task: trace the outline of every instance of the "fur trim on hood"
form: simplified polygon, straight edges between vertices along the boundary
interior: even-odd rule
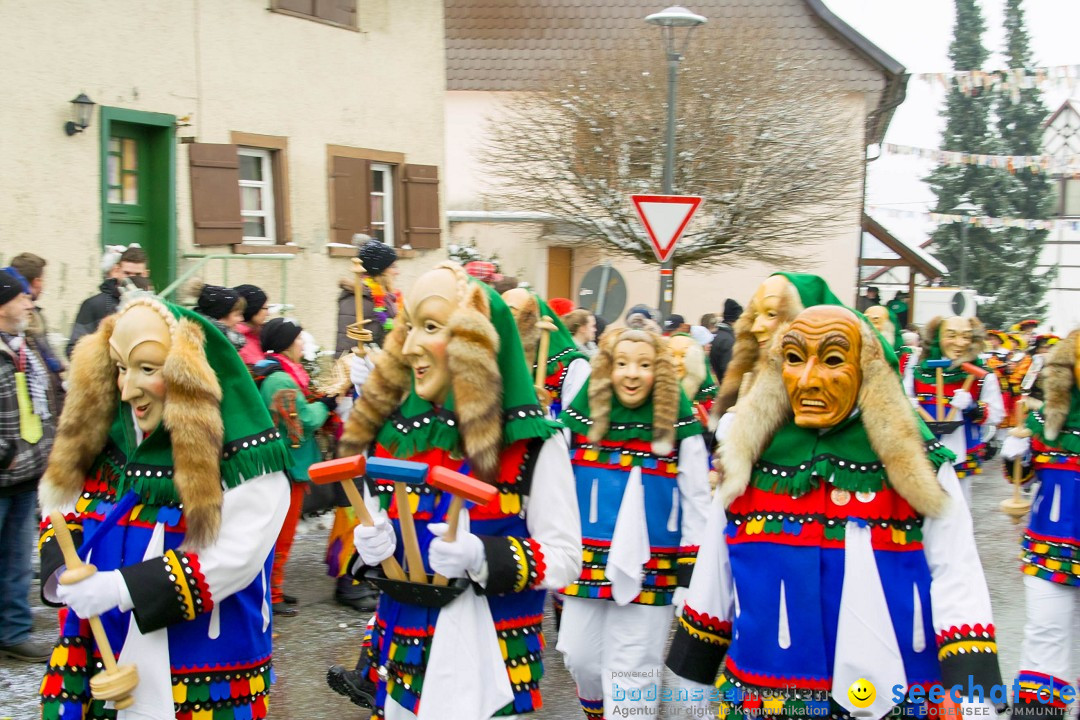
[[[972,332],[972,342],[967,353],[962,357],[953,363],[953,367],[959,367],[962,363],[973,362],[986,351],[987,331],[982,322],[974,317],[970,317],[970,321]],[[948,318],[944,316],[936,316],[926,323],[922,329],[921,340],[923,349],[933,346],[938,348],[939,357],[944,357],[940,349],[940,331],[942,323]]]
[[[436,267],[455,272],[459,303],[449,319],[450,341],[447,347],[455,413],[459,422],[462,441],[476,477],[493,484],[499,472],[499,457],[502,447],[502,379],[497,360],[499,338],[490,320],[489,302],[483,288],[471,282],[460,266],[446,262]],[[412,386],[412,371],[402,352],[406,337],[405,322],[400,322],[389,334],[361,396],[355,404],[346,424],[340,445],[340,455],[359,453],[369,448],[379,430],[393,411],[404,401]]]
[[[515,321],[522,344],[527,363],[536,363],[538,350],[541,330],[536,326],[540,319],[539,305],[531,292],[527,303],[519,309]]]
[[[1044,419],[1043,435],[1048,442],[1056,440],[1065,424],[1071,405],[1072,392],[1076,384],[1077,343],[1080,336],[1080,330],[1075,330],[1057,344],[1046,357],[1046,364],[1040,373],[1038,381],[1042,388],[1045,402],[1042,407]]]
[[[176,321],[156,299],[138,299],[124,309],[146,303],[164,316],[172,329],[172,344],[162,371],[168,393],[162,421],[170,436],[174,463],[174,483],[183,506],[186,528],[184,549],[195,549],[208,546],[216,540],[220,527],[223,493],[220,466],[224,433],[221,415],[221,387],[205,355],[203,329],[187,317]],[[96,332],[78,344],[72,357],[71,384],[49,464],[41,484],[43,508],[47,510],[62,508],[74,503],[81,491],[89,468],[105,446],[113,416],[104,409],[117,406],[117,369],[109,354],[109,341],[122,312],[104,319]]]
[[[652,393],[653,412],[652,425],[653,429],[652,452],[659,456],[668,456],[674,449],[676,434],[675,426],[679,407],[680,389],[673,361],[664,338],[654,333],[631,328],[613,328],[604,333],[596,353],[591,361],[591,371],[589,383],[589,409],[592,422],[588,435],[589,442],[598,443],[608,432],[613,398],[612,373],[614,366],[614,351],[617,344],[623,340],[649,343],[657,353],[654,369],[655,377]]]
[[[733,329],[735,337],[731,359],[720,382],[715,403],[710,411],[714,421],[734,406],[738,398],[745,373],[756,373],[764,364],[765,358],[752,331],[753,326],[758,314],[755,304],[751,301],[735,323]],[[804,308],[796,287],[789,283],[786,287],[784,298],[779,308],[780,322],[781,326],[791,321]]]
[[[937,516],[944,510],[948,499],[928,458],[915,415],[896,375],[886,360],[876,337],[868,324],[857,320],[862,343],[860,360],[862,378],[857,403],[871,447],[883,464],[890,484],[916,511],[925,516]],[[726,507],[745,491],[749,484],[754,465],[782,426],[794,420],[790,400],[782,378],[783,361],[780,341],[789,324],[782,327],[771,346],[764,365],[747,395],[746,404],[754,412],[740,413],[719,453],[723,469],[723,478],[719,491]]]
[[[692,402],[699,391],[706,377],[706,358],[704,349],[701,345],[694,343],[687,347],[683,360],[685,374],[680,383],[684,393]]]

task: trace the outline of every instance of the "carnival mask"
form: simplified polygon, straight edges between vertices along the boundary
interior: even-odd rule
[[[530,305],[535,306],[535,300],[530,292],[523,288],[514,288],[503,293],[502,297],[510,309],[514,318],[517,319],[520,313],[523,309],[527,309]]]
[[[451,338],[449,323],[451,316],[459,303],[457,281],[453,271],[440,268],[425,273],[418,278],[406,298],[405,317],[406,336],[402,349],[402,354],[412,369],[415,391],[421,398],[440,406],[445,403],[452,386],[449,364],[448,346]]]
[[[637,340],[626,340],[616,343],[613,354],[613,368],[611,378],[615,394],[622,405],[628,408],[637,408],[644,404],[651,394],[655,381],[656,349],[651,343]]]
[[[973,341],[973,330],[971,322],[967,317],[953,316],[942,321],[939,333],[939,342],[942,355],[957,364],[968,359]]]
[[[765,348],[772,339],[782,319],[782,310],[784,306],[786,297],[790,291],[790,282],[784,275],[773,275],[763,282],[759,287],[751,300],[750,307],[754,315],[754,320],[750,331],[757,339],[759,347]]]
[[[859,320],[850,310],[834,306],[815,306],[800,313],[783,336],[781,343],[783,381],[790,400],[795,422],[800,427],[821,429],[836,426],[854,410],[861,381],[860,357],[862,344]]]
[[[166,401],[167,389],[163,371],[172,343],[171,330],[163,315],[147,304],[137,304],[122,312],[118,318],[109,340],[110,356],[118,369],[117,384],[123,401],[131,406],[136,424],[144,435],[150,434],[162,421]]]
[[[875,305],[867,308],[863,313],[870,322],[881,334],[890,347],[893,345],[893,339],[895,335],[895,329],[889,315],[888,309],[880,305]]]
[[[677,335],[669,338],[668,345],[675,367],[677,376],[681,381],[686,375],[686,355],[690,345],[694,342],[693,338],[683,335]]]

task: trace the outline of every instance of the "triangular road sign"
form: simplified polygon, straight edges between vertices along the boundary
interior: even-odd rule
[[[666,262],[672,255],[677,242],[702,201],[701,196],[648,195],[630,195],[634,207],[649,237],[655,254],[660,262]]]

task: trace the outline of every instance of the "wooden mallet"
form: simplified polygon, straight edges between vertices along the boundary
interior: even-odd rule
[[[309,478],[316,484],[326,484],[339,482],[348,498],[360,524],[370,527],[374,525],[374,521],[369,512],[361,494],[354,484],[353,479],[365,475],[366,459],[363,455],[356,455],[317,463],[309,466]],[[405,573],[396,559],[392,555],[380,563],[387,578],[400,581],[406,581]]]
[[[540,332],[539,346],[535,374],[535,383],[538,400],[546,407],[550,407],[552,398],[545,386],[545,382],[547,375],[546,368],[550,351],[550,334],[558,329],[550,316],[544,315],[537,321],[536,326]]]
[[[1010,517],[1014,525],[1018,524],[1031,508],[1031,502],[1021,497],[1021,487],[1023,483],[1023,456],[1017,456],[1013,461],[1011,482],[1013,486],[1013,494],[1011,498],[1007,498],[1000,503],[1000,510]],[[1018,437],[1031,437],[1031,431],[1024,426],[1027,410],[1025,400],[1022,398],[1017,401],[1014,413],[1015,424],[1010,433]]]
[[[926,360],[926,366],[930,368],[934,368],[936,372],[936,405],[935,420],[941,422],[945,420],[945,405],[943,373],[944,369],[952,365],[952,361],[946,357],[941,359]]]
[[[367,272],[359,258],[354,258],[352,262],[354,277],[354,297],[356,316],[356,322],[347,326],[346,331],[347,337],[357,342],[357,346],[352,351],[361,357],[366,354],[365,344],[373,341],[373,333],[363,326],[370,320],[365,320],[363,315],[362,276]]]
[[[975,380],[984,378],[990,371],[967,361],[960,366],[967,374],[961,389],[966,392],[970,392],[972,386]],[[948,420],[952,420],[956,419],[956,414],[959,412],[955,407],[950,410]]]
[[[432,468],[429,483],[434,487],[444,492],[450,493],[452,497],[447,513],[447,530],[443,537],[445,542],[455,542],[460,514],[466,500],[479,505],[485,505],[495,498],[498,493],[497,488],[480,480],[440,466]],[[448,579],[440,575],[436,574],[433,580],[434,585],[444,586],[448,584]]]
[[[427,584],[427,576],[423,562],[406,485],[424,485],[428,472],[428,465],[424,463],[378,457],[367,459],[367,474],[373,478],[393,481],[394,491],[409,580],[414,583]]]
[[[90,685],[92,695],[99,700],[113,702],[116,709],[121,710],[129,707],[135,702],[131,695],[139,681],[136,665],[129,664],[117,665],[107,634],[98,616],[87,618],[102,659],[105,670],[91,678]],[[59,545],[65,561],[66,569],[59,579],[60,584],[71,585],[88,578],[96,573],[96,567],[82,561],[78,554],[64,517],[59,511],[51,511],[49,516],[54,532],[54,536]]]

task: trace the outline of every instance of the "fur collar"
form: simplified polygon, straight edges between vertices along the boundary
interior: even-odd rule
[[[1040,373],[1038,381],[1043,389],[1044,401],[1042,408],[1044,419],[1043,436],[1049,441],[1055,441],[1066,423],[1070,410],[1073,390],[1076,384],[1075,366],[1077,362],[1077,342],[1080,337],[1080,330],[1075,330],[1057,344],[1046,357],[1046,364]]]

